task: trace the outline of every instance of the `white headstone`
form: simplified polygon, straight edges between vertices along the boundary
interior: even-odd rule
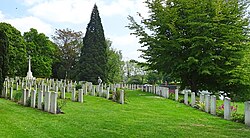
[[[212,115],[216,115],[216,97],[217,96],[213,95],[211,97],[211,103],[210,108],[211,108],[210,112]]]
[[[250,101],[247,101],[244,103],[245,107],[245,124],[248,126],[250,126]]]
[[[51,101],[50,112],[54,114],[58,113],[57,112],[57,92],[51,92]]]
[[[192,92],[191,95],[191,105],[193,108],[196,102],[195,92]]]
[[[188,91],[186,89],[184,92],[184,104],[188,105]]]
[[[224,99],[224,119],[229,120],[231,119],[231,107],[230,103],[231,99],[227,97]]]
[[[43,91],[39,91],[38,94],[38,109],[42,109],[43,107],[42,108],[43,98]]]
[[[33,90],[31,93],[31,107],[35,108],[36,102],[36,90]]]
[[[178,91],[179,93],[178,89],[175,89],[175,101],[178,101]]]
[[[210,104],[211,98],[210,100],[210,95],[206,94],[208,95],[205,95],[205,112],[207,112],[208,113],[210,109]]]
[[[121,90],[120,93],[120,104],[124,104],[124,90]]]

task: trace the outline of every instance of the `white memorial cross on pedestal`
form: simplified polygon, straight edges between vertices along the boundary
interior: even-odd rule
[[[28,64],[29,62],[28,70],[26,78],[29,80],[32,80],[33,78],[33,76],[31,70],[31,58],[29,54],[29,58],[27,59],[29,59]]]

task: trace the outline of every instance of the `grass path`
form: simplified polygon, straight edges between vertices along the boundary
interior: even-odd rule
[[[34,109],[28,107],[24,107],[10,101],[4,99],[0,99],[0,137],[23,137],[27,138],[42,137],[44,138],[49,137],[108,137],[158,137],[156,138],[177,137],[226,137],[241,138],[250,136],[250,128],[242,124],[224,120],[218,117],[213,116],[180,103],[158,97],[149,93],[144,93],[137,91],[127,91],[127,104],[123,105],[118,104],[100,97],[86,96],[84,104],[68,101],[66,106],[63,108],[64,114],[54,115]]]

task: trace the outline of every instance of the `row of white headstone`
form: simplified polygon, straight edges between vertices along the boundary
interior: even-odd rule
[[[205,105],[205,112],[209,113],[213,115],[216,115],[216,107],[217,109],[216,102],[216,96],[214,95],[204,94],[200,94],[200,103],[204,103]],[[169,88],[165,87],[151,86],[144,86],[146,87],[141,87],[143,88],[142,91],[147,92],[148,92],[161,96],[165,98],[169,98]],[[224,99],[224,119],[229,120],[231,119],[231,99],[227,97],[225,98]],[[185,90],[183,91],[184,95],[184,104],[189,105],[188,97],[190,92],[191,98],[190,104],[193,108],[194,107],[197,101],[196,102],[196,97],[194,92],[192,92],[189,90]],[[247,101],[244,103],[245,107],[245,124],[248,126],[250,126],[250,101]],[[177,88],[175,91],[175,100],[178,101],[179,90]]]
[[[3,89],[1,97],[3,97],[7,99],[13,99],[13,92],[14,84],[16,85],[14,90],[22,90],[22,99],[21,103],[24,105],[28,104],[26,102],[30,97],[31,99],[31,107],[35,107],[35,102],[37,102],[37,107],[38,109],[42,109],[42,103],[44,103],[44,110],[48,112],[55,113],[56,113],[57,109],[57,97],[63,99],[67,98],[65,96],[66,91],[67,92],[71,92],[71,100],[73,101],[77,101],[83,103],[84,97],[84,95],[87,95],[89,90],[91,96],[92,95],[95,96],[96,94],[100,97],[104,97],[109,100],[110,94],[110,88],[112,89],[114,93],[116,92],[116,88],[122,88],[122,84],[111,84],[107,86],[106,84],[96,85],[92,85],[91,81],[86,83],[81,82],[77,83],[75,82],[62,80],[60,81],[52,79],[38,80],[29,80],[17,78],[15,79],[11,78],[7,78],[5,82],[4,83],[4,89]],[[119,103],[124,104],[124,91],[121,91]],[[82,85],[82,88],[78,90],[78,97],[76,97],[76,87],[78,84]],[[34,101],[36,100],[36,96],[35,95],[38,91],[38,101]],[[21,85],[19,86],[18,82],[21,82]],[[61,95],[59,95],[59,90],[60,92]],[[44,99],[43,101],[43,97],[44,95]],[[108,89],[103,89],[106,88]],[[33,89],[35,90],[30,90]]]

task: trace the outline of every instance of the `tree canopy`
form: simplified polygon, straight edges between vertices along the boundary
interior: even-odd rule
[[[248,30],[249,21],[245,13],[248,3],[243,0],[232,0],[228,1],[222,0],[211,0],[207,1],[201,0],[146,0],[147,7],[149,8],[149,18],[141,17],[141,24],[136,22],[133,17],[129,16],[130,23],[128,27],[132,30],[134,30],[133,34],[139,37],[141,41],[139,41],[146,50],[143,50],[143,56],[147,61],[149,67],[153,70],[157,70],[176,79],[180,79],[182,88],[187,86],[197,93],[198,90],[207,89],[213,91],[223,90],[223,91],[231,93],[231,97],[235,100],[242,100],[248,97],[249,99],[249,78],[250,74],[249,63],[249,28]]]
[[[49,39],[46,35],[42,33],[38,33],[37,29],[31,28],[29,32],[25,32],[23,37],[24,37],[26,45],[27,56],[30,55],[31,55],[32,72],[35,77],[50,77],[52,74],[52,65],[53,63],[56,59],[56,57],[58,50],[57,46],[52,42]]]
[[[8,63],[9,59],[8,58],[8,51],[9,45],[7,36],[3,30],[0,30],[0,93],[2,93],[3,88],[3,84],[8,72],[8,65],[9,67]]]
[[[9,66],[8,75],[9,77],[20,76],[25,76],[27,72],[26,51],[26,46],[23,38],[20,31],[19,31],[15,28],[9,24],[5,23],[0,23],[0,30],[4,31],[7,37],[9,45],[8,52]]]
[[[83,36],[82,32],[76,32],[73,30],[66,28],[68,29],[58,29],[55,31],[55,35],[52,37],[54,41],[57,45],[59,49],[60,54],[58,54],[59,61],[57,62],[56,67],[57,65],[56,77],[61,78],[66,78],[74,79],[76,74],[76,64],[79,60],[80,55],[82,46],[83,46]]]

